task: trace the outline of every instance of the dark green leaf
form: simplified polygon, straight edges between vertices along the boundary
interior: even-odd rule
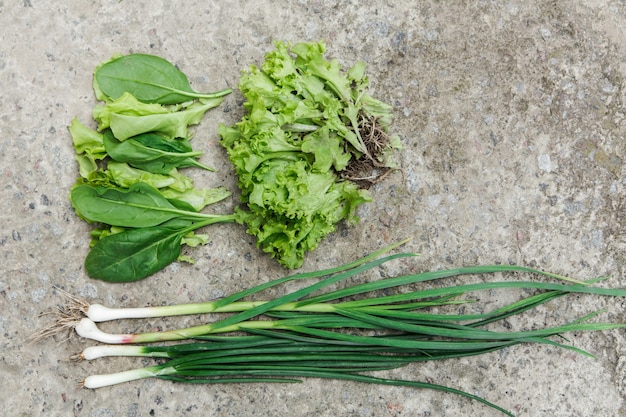
[[[139,182],[134,184],[128,189],[118,189],[99,186],[93,186],[86,184],[77,185],[72,189],[70,197],[73,205],[79,215],[88,221],[108,224],[113,226],[130,227],[150,227],[158,225],[175,218],[206,218],[206,216],[198,213],[179,209],[150,185]]]
[[[163,136],[154,134],[144,134],[131,138],[147,147],[153,148],[172,153],[187,153],[194,152],[189,140],[184,138],[178,138],[174,140],[165,139]]]
[[[188,139],[169,139],[154,133],[145,133],[123,141],[117,140],[111,131],[107,130],[104,134],[103,139],[105,150],[111,158],[119,162],[124,162],[136,168],[158,174],[167,174],[173,169],[194,166],[209,170],[213,170],[201,164],[194,159],[203,153],[197,151],[193,151]]]
[[[130,93],[143,103],[178,104],[197,98],[214,98],[230,94],[230,89],[211,94],[196,93],[190,86],[187,76],[168,61],[156,56],[145,54],[132,54],[113,59],[105,63],[97,68],[94,73],[95,81],[95,88],[111,99],[116,99],[126,92]]]
[[[129,282],[142,279],[157,272],[174,261],[180,256],[182,238],[188,229],[181,226],[180,221],[170,226],[162,226],[134,229],[107,236],[96,243],[87,256],[85,262],[85,268],[88,275],[93,278],[111,282]]]
[[[168,198],[168,201],[175,207],[180,210],[191,212],[196,212],[199,211],[195,209],[192,205],[185,201],[176,199],[174,198]]]

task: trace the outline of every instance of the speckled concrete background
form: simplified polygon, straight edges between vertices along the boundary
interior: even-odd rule
[[[88,123],[95,101],[91,88],[92,68],[115,53],[146,52],[164,56],[188,74],[196,90],[212,91],[237,84],[240,70],[260,61],[275,41],[327,40],[329,55],[348,65],[365,59],[375,95],[393,104],[398,118],[393,128],[406,145],[401,158],[406,177],[396,175],[373,189],[376,200],[361,211],[363,221],[355,227],[343,227],[308,257],[304,269],[315,269],[350,260],[407,236],[415,238],[406,248],[423,254],[411,265],[391,265],[380,274],[488,263],[517,263],[583,278],[611,274],[610,286],[625,286],[625,193],[626,3],[619,0],[483,1],[257,1],[253,2],[20,0],[0,2],[0,158],[2,185],[0,189],[0,322],[1,364],[0,415],[103,417],[170,416],[488,416],[496,414],[479,404],[436,392],[312,380],[296,385],[183,386],[152,380],[92,391],[79,388],[79,381],[89,374],[125,369],[143,362],[117,359],[75,364],[67,358],[89,344],[76,338],[28,345],[26,338],[51,320],[47,313],[64,301],[55,284],[90,301],[119,306],[190,302],[210,299],[284,275],[285,271],[257,251],[240,225],[211,227],[212,245],[187,251],[198,260],[194,266],[175,264],[148,280],[128,285],[111,285],[87,279],[81,264],[87,251],[89,227],[75,216],[66,196],[78,173],[67,127],[74,116]],[[626,415],[626,338],[624,332],[569,335],[573,344],[599,356],[595,360],[545,346],[520,346],[488,356],[411,366],[390,375],[432,381],[479,394],[522,416],[584,416],[607,417]],[[195,146],[207,152],[204,161],[218,168],[218,173],[195,174],[198,186],[224,185],[235,191],[235,178],[217,141],[216,128],[219,122],[234,123],[242,114],[240,95],[234,93],[195,130]],[[511,325],[518,326],[560,322],[600,308],[608,308],[605,320],[626,321],[624,301],[582,297],[560,300]],[[157,328],[172,322],[123,323],[125,332]],[[237,203],[235,198],[215,209],[226,213]]]

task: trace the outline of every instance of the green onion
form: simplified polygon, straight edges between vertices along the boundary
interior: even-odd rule
[[[111,309],[98,305],[89,306],[72,296],[72,302],[63,312],[58,328],[74,327],[78,335],[109,344],[88,347],[76,358],[88,360],[109,356],[153,357],[160,362],[143,368],[105,375],[93,375],[84,380],[84,387],[95,388],[151,377],[189,383],[272,382],[296,382],[307,377],[350,380],[360,382],[433,389],[458,394],[481,402],[507,415],[511,413],[486,400],[461,391],[431,383],[381,378],[363,373],[394,369],[413,363],[478,355],[523,343],[536,343],[565,348],[587,356],[591,354],[552,337],[575,331],[601,331],[626,327],[625,324],[591,322],[600,312],[595,312],[560,325],[523,331],[497,331],[487,328],[492,324],[569,294],[625,297],[626,289],[610,289],[595,286],[602,278],[584,282],[522,266],[496,265],[451,269],[391,277],[338,289],[330,289],[342,281],[396,259],[414,256],[408,253],[384,255],[400,242],[354,262],[327,270],[293,275],[254,287],[213,302],[132,309]],[[139,334],[108,334],[98,329],[95,321],[194,314],[230,313],[220,320],[186,328]],[[460,296],[486,290],[522,290],[532,294],[510,304],[478,313],[453,312],[455,306],[477,302]],[[531,274],[557,280],[553,283],[534,280],[489,281],[445,286],[445,278],[497,273]],[[271,300],[249,301],[243,300],[268,288],[296,280],[313,280],[308,286]],[[161,345],[127,345],[132,344],[182,340],[186,342]],[[444,312],[431,312],[432,307],[439,307]],[[418,289],[427,282],[430,288]],[[42,335],[53,334],[52,329]]]

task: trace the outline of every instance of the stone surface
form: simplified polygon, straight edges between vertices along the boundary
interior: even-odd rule
[[[229,86],[235,88],[241,70],[262,60],[274,40],[303,41],[326,39],[328,53],[346,65],[365,60],[375,96],[393,104],[397,117],[393,128],[405,145],[400,159],[405,174],[392,176],[372,189],[376,201],[361,209],[362,222],[356,226],[343,226],[307,258],[304,269],[316,269],[348,261],[405,237],[414,237],[406,249],[423,254],[413,264],[392,264],[386,273],[492,263],[516,263],[583,278],[605,275],[614,277],[605,285],[626,286],[625,186],[626,6],[621,0],[571,1],[323,1],[227,2],[103,1],[99,2],[23,0],[0,2],[0,168],[0,316],[1,370],[0,411],[1,416],[119,417],[124,416],[488,416],[497,414],[477,403],[441,393],[331,381],[308,380],[296,385],[242,385],[184,386],[152,380],[93,391],[80,388],[79,381],[87,375],[144,365],[144,360],[103,360],[90,363],[70,363],[69,356],[91,343],[73,337],[28,344],[27,337],[51,322],[47,314],[64,302],[55,285],[90,301],[122,306],[203,301],[287,274],[254,247],[254,240],[237,224],[211,227],[212,244],[187,251],[198,261],[194,266],[176,264],[142,282],[118,286],[90,280],[82,270],[91,228],[75,216],[67,196],[78,174],[67,126],[75,116],[88,123],[95,100],[90,86],[93,67],[117,53],[146,52],[164,56],[188,74],[196,90],[212,91]],[[597,355],[596,360],[546,346],[520,346],[481,357],[412,366],[388,373],[395,377],[432,381],[481,395],[521,416],[584,416],[607,417],[625,415],[626,341],[623,330],[602,333],[569,335],[570,342]],[[218,169],[216,173],[195,174],[199,186],[223,185],[236,192],[235,177],[217,141],[216,125],[235,122],[242,114],[240,94],[235,93],[219,108],[209,113],[195,131],[194,146],[207,152],[204,161]],[[563,298],[513,323],[521,327],[561,322],[606,307],[605,320],[625,321],[625,302],[591,297]],[[123,330],[134,330],[162,324],[122,323]],[[236,197],[217,208],[226,213],[236,204]]]

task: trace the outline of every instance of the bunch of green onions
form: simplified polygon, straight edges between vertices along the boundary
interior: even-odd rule
[[[505,265],[481,266],[436,271],[392,277],[332,290],[328,287],[390,261],[415,255],[409,253],[385,254],[405,242],[400,242],[353,262],[331,269],[288,276],[240,292],[213,302],[155,307],[112,309],[96,304],[88,305],[73,297],[70,305],[61,309],[61,317],[56,326],[43,332],[39,337],[51,334],[61,329],[71,327],[81,336],[108,344],[88,347],[77,358],[88,360],[109,356],[164,357],[151,366],[105,375],[88,376],[83,382],[84,387],[93,389],[139,379],[152,377],[186,383],[296,382],[305,377],[351,380],[360,382],[433,389],[457,394],[476,400],[511,416],[510,412],[484,399],[456,389],[430,383],[409,380],[387,379],[371,376],[370,372],[394,369],[411,363],[477,355],[524,343],[541,343],[573,350],[587,356],[592,355],[573,346],[554,341],[549,337],[573,331],[599,331],[626,327],[622,324],[589,322],[597,312],[558,326],[524,331],[491,331],[485,326],[531,309],[559,297],[571,294],[588,294],[617,297],[626,297],[625,289],[610,289],[593,286],[599,279],[583,282],[526,267]],[[219,321],[181,329],[137,334],[107,334],[98,329],[96,322],[120,319],[162,317],[205,313],[232,313]],[[430,308],[472,302],[458,299],[463,293],[497,289],[533,289],[533,294],[513,303],[490,311],[473,314],[450,314],[429,312]],[[448,286],[430,285],[428,289],[413,290],[418,285],[450,277],[508,272],[532,274],[554,279],[559,282],[523,281],[494,281]],[[268,301],[242,301],[248,296],[293,280],[315,280],[311,285]],[[126,345],[181,340],[189,342],[163,345]]]

